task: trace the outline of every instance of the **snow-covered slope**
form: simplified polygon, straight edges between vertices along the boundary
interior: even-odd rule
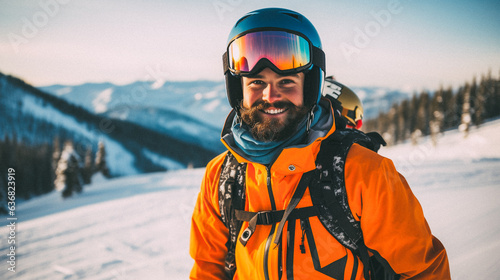
[[[204,81],[182,82],[170,82],[158,83],[149,81],[120,85],[116,85],[109,83],[90,83],[74,86],[55,85],[41,88],[40,89],[88,110],[102,117],[130,122],[183,142],[199,146],[218,154],[224,148],[220,140],[220,133],[222,125],[230,109],[226,97],[224,84],[219,82]],[[176,164],[158,164],[171,170]]]
[[[397,168],[405,177],[411,186],[414,193],[421,202],[425,214],[433,232],[443,243],[447,249],[450,259],[453,279],[497,279],[500,272],[500,205],[498,198],[500,197],[500,139],[500,119],[485,124],[478,129],[474,127],[472,132],[465,140],[462,133],[456,130],[448,132],[439,139],[438,147],[434,147],[429,139],[424,140],[420,145],[414,146],[407,144],[381,149],[380,153],[394,160]]]
[[[9,272],[6,261],[8,250],[7,237],[10,233],[7,217],[0,217],[0,261],[3,265],[0,275],[2,279],[187,279],[192,262],[188,254],[190,218],[203,175],[204,169],[194,169],[127,177],[106,181],[97,181],[85,188],[84,193],[63,201],[56,192],[18,204],[16,211],[16,273]],[[497,279],[500,272],[500,204],[498,200],[500,192],[500,119],[473,130],[466,140],[458,131],[451,131],[442,136],[437,147],[431,146],[425,138],[419,146],[403,145],[380,149],[382,154],[394,159],[396,166],[406,178],[423,207],[431,229],[447,248],[453,280],[483,279]]]
[[[126,120],[140,125],[162,134],[168,135],[185,142],[199,145],[210,150],[222,151],[224,147],[220,140],[221,128],[216,127],[184,114],[181,114],[176,111],[154,107],[141,106],[128,107],[127,110],[115,109],[108,111],[106,114],[109,118],[114,119]],[[219,147],[217,150],[213,147]]]

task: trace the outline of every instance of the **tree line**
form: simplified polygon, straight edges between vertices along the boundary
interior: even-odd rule
[[[471,126],[479,126],[486,120],[500,116],[500,79],[492,77],[491,71],[486,75],[482,75],[479,81],[475,78],[471,82],[467,82],[455,90],[450,87],[446,89],[442,88],[434,92],[424,91],[419,94],[414,94],[411,99],[407,99],[393,105],[389,111],[379,113],[378,117],[364,122],[363,131],[378,131],[390,145],[401,143],[409,139],[416,145],[420,137],[430,135],[433,142],[436,146],[440,134],[449,129],[457,128],[467,136]]]
[[[76,151],[72,140],[65,140],[62,146],[58,137],[51,144],[29,145],[7,137],[0,141],[0,170],[4,173],[0,178],[0,214],[7,214],[7,204],[8,182],[7,178],[8,170],[15,170],[15,196],[16,200],[26,200],[36,196],[48,193],[55,190],[60,191],[63,198],[69,197],[75,193],[83,192],[83,186],[91,183],[92,176],[99,172],[105,177],[109,178],[110,174],[106,162],[106,153],[104,144],[101,141],[95,154],[90,146],[84,153]]]

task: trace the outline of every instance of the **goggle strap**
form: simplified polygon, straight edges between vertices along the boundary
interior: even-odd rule
[[[226,73],[229,69],[229,65],[228,52],[226,52],[228,51],[224,52],[223,57],[223,73],[226,74]]]
[[[326,68],[325,53],[320,49],[314,46],[313,47],[312,56],[314,65],[319,67],[320,68],[326,73]]]

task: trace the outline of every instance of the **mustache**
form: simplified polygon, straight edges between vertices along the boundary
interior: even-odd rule
[[[255,110],[265,110],[272,107],[279,109],[283,109],[292,108],[298,107],[296,105],[289,101],[284,100],[271,103],[267,102],[263,100],[257,100],[257,101],[253,103],[250,109]]]

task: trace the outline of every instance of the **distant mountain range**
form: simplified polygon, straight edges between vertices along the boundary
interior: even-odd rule
[[[90,83],[75,86],[55,85],[38,88],[41,90],[54,95],[84,108],[93,113],[106,115],[125,120],[130,119],[135,120],[139,112],[155,119],[158,112],[178,112],[177,117],[183,116],[194,120],[198,120],[220,131],[225,118],[231,109],[226,99],[225,86],[223,82],[203,81],[194,81],[192,82],[166,82],[159,86],[153,82],[137,82],[126,85],[116,85],[108,83],[102,83],[98,84]]]
[[[72,102],[58,96],[33,87],[14,77],[4,75],[0,73],[0,139],[10,138],[31,145],[47,143],[51,144],[57,136],[61,141],[72,140],[78,152],[83,153],[90,147],[95,151],[99,141],[103,141],[106,147],[108,165],[113,175],[126,175],[165,170],[185,168],[189,166],[202,167],[212,158],[223,151],[223,146],[218,139],[219,129],[190,117],[165,109],[143,108],[138,101],[132,106],[125,101],[126,107],[113,106],[113,110],[104,110],[97,112],[76,102]],[[100,102],[107,105],[105,94],[101,94],[92,100],[99,110]],[[83,93],[75,97],[77,101],[79,97],[83,100],[90,95]],[[151,120],[140,112],[150,112]],[[125,112],[128,117],[122,117]]]

